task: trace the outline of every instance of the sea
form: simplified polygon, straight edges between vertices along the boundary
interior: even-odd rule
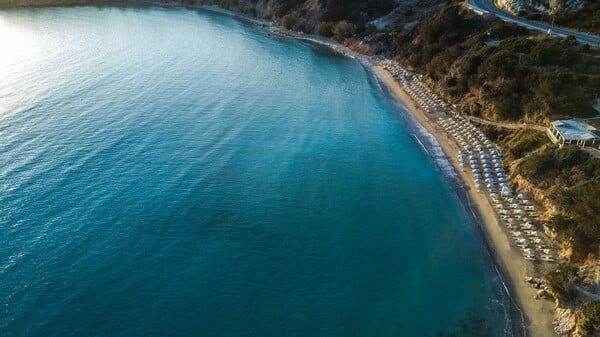
[[[307,336],[366,337],[513,336],[509,298],[479,227],[462,202],[450,168],[435,157],[400,102],[391,101],[371,72],[356,60],[317,45],[280,36],[233,17],[198,9],[147,7],[67,7],[0,10],[0,336],[146,336],[257,337]]]

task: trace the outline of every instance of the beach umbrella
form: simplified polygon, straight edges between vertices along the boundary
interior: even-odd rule
[[[531,256],[535,254],[535,251],[531,248],[527,248],[523,250],[525,254],[526,254]]]

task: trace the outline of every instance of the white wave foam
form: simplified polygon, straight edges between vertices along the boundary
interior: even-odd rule
[[[443,151],[442,147],[434,136],[421,124],[420,124],[408,109],[398,98],[391,94],[390,89],[374,74],[379,89],[383,90],[386,95],[390,100],[395,109],[400,112],[413,136],[418,142],[423,149],[433,160],[436,165],[444,175],[454,182],[460,182],[459,176],[449,159]]]

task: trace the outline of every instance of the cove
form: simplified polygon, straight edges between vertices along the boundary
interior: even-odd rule
[[[500,285],[480,238],[440,168],[415,140],[413,133],[370,75],[357,61],[334,54],[323,48],[275,36],[229,17],[184,9],[116,7],[73,7],[0,11],[0,41],[7,51],[0,64],[0,144],[3,155],[0,177],[0,290],[0,330],[7,336],[434,336],[457,333],[467,336],[505,336],[506,318]]]

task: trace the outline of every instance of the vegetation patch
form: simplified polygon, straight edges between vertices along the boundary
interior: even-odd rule
[[[590,254],[596,254],[600,246],[600,188],[600,158],[591,158],[588,153],[575,146],[568,146],[561,148],[551,147],[525,158],[517,168],[518,173],[538,186],[549,191],[549,196],[560,212],[555,214],[546,224],[555,231],[560,239],[566,242],[571,247],[572,261],[582,261]]]
[[[584,335],[585,336],[592,336],[596,332],[600,331],[600,301],[595,301],[583,304],[581,308],[580,313],[578,319],[578,326]]]
[[[547,285],[552,295],[561,302],[569,301],[574,298],[575,294],[573,287],[573,283],[576,277],[577,268],[573,266],[569,265],[560,265],[558,268],[546,274],[546,279]]]
[[[589,117],[598,113],[591,106],[600,87],[600,57],[598,50],[578,45],[573,38],[542,38],[519,26],[488,17],[477,15],[456,5],[445,6],[435,17],[420,23],[408,31],[389,32],[390,38],[380,37],[380,41],[387,44],[387,48],[400,61],[426,74],[433,79],[452,102],[463,107],[462,113],[483,117],[490,120],[525,121],[543,123],[555,117]],[[480,108],[472,110],[464,99],[477,95]]]

